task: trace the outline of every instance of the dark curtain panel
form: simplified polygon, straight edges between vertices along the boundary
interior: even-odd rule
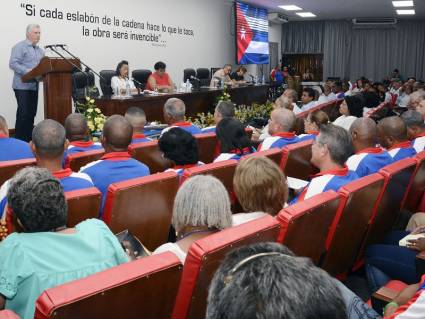
[[[324,29],[325,23],[322,21],[314,21],[309,23],[301,22],[294,22],[283,24],[282,29],[282,53],[294,53],[311,54],[322,53],[323,49],[323,43]]]

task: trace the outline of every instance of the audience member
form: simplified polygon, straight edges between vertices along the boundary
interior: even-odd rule
[[[339,113],[340,111],[341,116],[336,119],[333,124],[341,127],[348,131],[353,122],[358,118],[363,116],[363,110],[362,103],[361,99],[356,96],[345,96],[343,101],[340,106]]]
[[[112,77],[110,85],[115,95],[124,95],[128,93],[131,94],[135,94],[139,93],[133,82],[129,77],[129,66],[128,61],[123,60],[116,66],[115,76]],[[128,86],[129,92],[126,91]]]
[[[127,262],[128,258],[118,241],[109,229],[102,221],[95,219],[90,219],[80,223],[73,228],[67,228],[67,204],[61,183],[45,169],[30,167],[21,170],[11,179],[7,197],[8,202],[24,232],[10,234],[0,245],[0,269],[2,283],[0,287],[0,308],[5,307],[14,311],[23,319],[29,319],[34,317],[35,303],[40,294],[46,289],[60,285]]]
[[[171,168],[166,171],[175,171],[181,177],[186,169],[204,164],[199,161],[198,147],[197,142],[193,135],[179,128],[172,128],[162,135],[158,141],[159,150],[163,153],[163,156],[171,162]]]
[[[408,139],[407,132],[407,126],[399,116],[393,116],[382,119],[378,124],[378,134],[380,143],[388,152],[395,162],[407,157],[413,157],[416,153],[415,149],[412,147],[411,143]]]
[[[283,94],[283,96],[288,98],[293,107],[292,110],[295,113],[293,114],[298,114],[302,112],[304,112],[298,106],[296,103],[298,100],[298,94],[296,90],[292,89],[286,89]]]
[[[246,133],[244,127],[241,122],[235,119],[231,118],[223,118],[217,126],[216,131],[218,141],[220,145],[220,150],[221,154],[213,161],[215,162],[222,161],[232,159],[238,160],[247,155],[252,153],[256,151],[252,145],[250,140]]]
[[[155,72],[154,72],[149,76],[146,87],[147,90],[153,91],[157,90],[161,92],[172,92],[174,89],[174,84],[169,75],[166,71],[166,65],[165,63],[160,61],[160,62],[155,63],[154,68]]]
[[[376,83],[373,84],[376,86],[378,95],[379,95],[381,103],[382,102],[390,102],[392,98],[390,93],[388,91],[386,85],[380,82]]]
[[[421,101],[425,100],[425,91],[417,91],[410,94],[410,100],[408,106],[411,109],[417,109],[417,108],[421,102]]]
[[[163,133],[167,130],[172,127],[179,127],[184,130],[192,134],[197,134],[202,133],[201,129],[189,122],[185,121],[185,117],[186,107],[183,101],[177,98],[171,98],[166,101],[163,109],[163,113],[165,122],[170,126],[161,132]]]
[[[205,175],[200,175],[192,177],[183,183],[178,191],[174,202],[172,224],[177,234],[177,242],[163,244],[154,251],[155,254],[167,251],[173,252],[181,261],[184,264],[186,256],[192,244],[196,241],[220,230],[230,227],[232,214],[230,208],[230,202],[228,194],[225,188],[221,182],[213,176]]]
[[[336,95],[337,99],[341,99],[344,98],[345,94],[343,89],[343,85],[341,81],[337,80],[339,81],[332,82],[331,86],[332,88],[332,92]]]
[[[284,80],[284,76],[282,71],[282,67],[281,63],[279,63],[271,70],[270,75],[270,80],[276,82],[277,87],[278,86],[280,86],[283,84]]]
[[[132,158],[128,152],[128,147],[131,142],[133,129],[130,123],[121,115],[113,115],[106,120],[104,127],[103,134],[101,139],[102,145],[105,150],[105,155],[99,160],[91,163],[81,168],[81,172],[85,173],[91,177],[95,186],[102,192],[102,205],[101,211],[102,213],[108,188],[110,184],[121,181],[149,175],[149,168],[140,162]]]
[[[405,123],[407,127],[407,133],[408,137],[412,142],[412,146],[415,150],[418,153],[425,150],[425,124],[421,114],[419,112],[412,110],[408,110],[401,115],[401,118]]]
[[[369,118],[359,118],[354,121],[349,131],[352,139],[355,154],[348,158],[347,163],[346,163],[350,171],[355,171],[358,176],[363,177],[378,172],[383,167],[392,163],[393,163],[393,160],[386,150],[376,146],[378,138],[378,130],[375,122]]]
[[[131,107],[129,108],[128,108],[125,114],[125,118],[129,121],[133,129],[133,132],[131,144],[133,144],[147,142],[151,141],[151,139],[147,138],[144,133],[144,128],[146,124],[146,115],[142,108],[136,107]]]
[[[296,118],[293,112],[287,109],[283,108],[277,108],[271,112],[268,130],[271,137],[266,138],[263,142],[259,147],[259,151],[261,151],[273,148],[278,148],[282,149],[286,145],[297,143],[300,139],[294,133]]]
[[[323,111],[321,110],[315,110],[317,111],[310,112],[304,120],[304,130],[306,134],[303,134],[299,135],[299,141],[303,141],[312,139],[315,140],[320,131],[320,126],[329,124],[329,118],[327,114]]]
[[[232,215],[233,225],[238,225],[263,216],[267,214],[274,216],[278,214],[280,210],[282,210],[286,203],[288,198],[288,188],[285,176],[278,166],[271,160],[265,157],[255,156],[250,156],[240,161],[236,169],[233,181],[234,190],[237,198],[245,213],[241,213]]]
[[[319,97],[317,104],[323,104],[332,101],[336,99],[336,95],[332,92],[331,86],[329,84],[325,84],[323,87],[324,91],[323,92]]]
[[[410,103],[410,96],[413,92],[413,86],[408,84],[404,84],[401,89],[400,92],[399,96],[397,100],[397,103],[399,107],[402,107],[407,108]]]
[[[0,115],[0,161],[22,160],[20,159],[34,158],[33,154],[28,143],[14,138],[9,137],[9,131],[7,123],[4,117]]]
[[[312,154],[311,163],[319,168],[320,172],[312,177],[311,181],[291,203],[291,204],[301,200],[309,198],[315,195],[331,189],[336,191],[341,187],[358,178],[357,174],[349,169],[345,164],[347,160],[353,153],[353,147],[351,139],[347,131],[340,127],[330,124],[321,127],[320,133],[312,145]]]
[[[214,121],[215,125],[216,125],[224,118],[234,118],[235,114],[235,105],[230,101],[220,101],[217,105],[215,109],[214,116]],[[202,133],[211,133],[216,131],[216,126],[211,126],[206,128],[202,129]]]
[[[418,107],[414,108],[415,110],[421,114],[425,121],[425,98],[416,106]]]
[[[304,88],[302,94],[301,98],[302,104],[301,109],[303,112],[308,110],[316,106],[316,102],[314,101],[315,97],[316,94],[314,89],[310,88]]]

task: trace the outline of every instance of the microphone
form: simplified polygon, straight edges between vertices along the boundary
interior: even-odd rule
[[[54,46],[63,48],[67,46],[66,44],[57,44]]]
[[[192,80],[199,81],[201,80],[196,77],[192,75],[191,75],[189,79]]]
[[[143,84],[134,78],[132,78],[130,79],[141,87],[142,85]]]
[[[56,46],[57,45],[47,45],[43,47],[46,49],[50,49]]]
[[[66,44],[50,44],[52,45],[47,45],[43,48],[48,49],[50,49],[54,47],[58,47],[63,48],[67,46]]]

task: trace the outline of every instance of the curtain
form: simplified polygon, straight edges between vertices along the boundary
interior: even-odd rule
[[[300,22],[295,22],[287,23],[282,25],[282,45],[281,47],[282,53],[292,53],[315,54],[322,53],[323,49],[323,45],[324,25],[325,25],[323,21],[316,21],[308,23]]]

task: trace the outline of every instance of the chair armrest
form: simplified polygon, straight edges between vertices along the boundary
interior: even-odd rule
[[[380,289],[373,294],[371,298],[372,304],[373,309],[379,313],[381,315],[386,304],[392,301],[399,293],[399,291],[395,290],[385,287],[381,287]]]
[[[416,255],[415,266],[416,264],[416,271],[418,278],[421,278],[425,273],[425,251],[422,251]]]

